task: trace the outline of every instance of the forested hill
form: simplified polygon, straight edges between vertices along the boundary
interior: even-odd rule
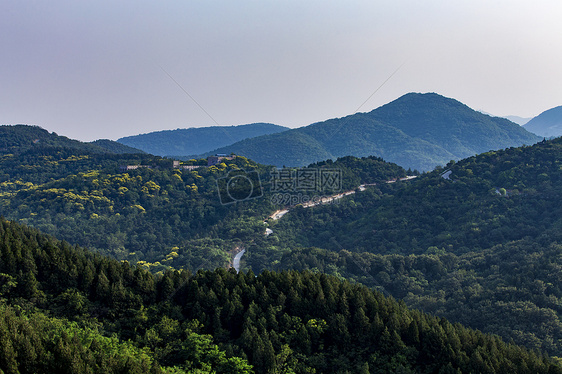
[[[223,270],[201,271],[193,275],[186,271],[172,271],[157,277],[138,267],[99,256],[48,237],[34,230],[0,219],[0,370],[6,373],[73,373],[84,372],[133,373],[280,373],[386,373],[391,372],[414,373],[498,373],[561,373],[561,367],[548,357],[439,318],[408,309],[402,304],[364,287],[326,275],[291,271],[287,272],[239,273]]]
[[[562,351],[562,272],[561,246],[562,188],[562,138],[525,147],[489,152],[450,164],[444,169],[425,174],[412,181],[371,187],[334,205],[294,210],[277,221],[269,221],[274,233],[262,251],[258,245],[250,251],[247,260],[254,270],[265,268],[314,269],[361,282],[405,301],[408,306],[418,308],[483,331],[499,334],[506,339],[557,355]],[[276,258],[276,248],[294,248]]]
[[[61,179],[73,174],[95,170],[103,170],[117,172],[121,165],[136,165],[140,164],[171,167],[172,161],[146,154],[134,152],[130,153],[120,144],[110,141],[102,141],[102,146],[99,142],[93,143],[85,143],[49,132],[37,126],[17,125],[15,126],[0,126],[0,180],[2,192],[15,191],[25,187],[50,181]]]
[[[199,155],[230,144],[249,138],[286,131],[289,128],[267,123],[255,123],[251,124],[234,126],[219,126],[194,128],[158,131],[144,134],[129,136],[118,139],[119,143],[136,148],[155,155],[166,156],[184,156]]]
[[[126,149],[119,144],[110,140],[88,143],[75,140],[54,133],[50,133],[46,130],[38,126],[24,125],[2,125],[0,128],[0,153],[20,153],[34,149],[55,148],[53,147],[71,149],[78,153],[138,153],[139,150],[131,148]]]
[[[219,153],[234,153],[246,156],[260,163],[281,166],[301,166],[323,160],[351,155],[360,157],[374,155],[407,168],[429,171],[438,165],[444,165],[451,160],[457,160],[480,153],[513,146],[530,145],[541,139],[504,118],[491,117],[475,111],[455,100],[431,93],[425,94],[411,93],[368,113],[359,113],[341,118],[333,119],[280,133],[249,139],[215,150]]]
[[[536,238],[557,224],[562,215],[561,206],[548,203],[562,197],[562,172],[560,165],[562,158],[562,138],[549,141],[544,141],[532,146],[489,152],[462,160],[457,163],[451,162],[445,167],[423,175],[414,181],[402,184],[399,189],[379,185],[379,193],[389,193],[373,197],[369,193],[358,196],[364,206],[346,214],[338,214],[339,206],[324,207],[318,210],[333,210],[331,224],[338,224],[331,234],[343,248],[356,251],[371,250],[376,242],[376,250],[382,253],[425,253],[429,247],[442,247],[456,254],[530,236]],[[313,221],[296,227],[307,233],[302,236],[310,241],[306,244],[318,245],[324,241],[313,230],[326,231],[321,225],[315,226]],[[319,213],[301,210],[303,216]]]
[[[56,149],[56,152],[26,157],[8,155],[0,159],[0,170],[3,179],[0,183],[0,211],[2,215],[26,223],[72,243],[83,245],[120,259],[135,262],[142,261],[156,272],[172,266],[194,269],[227,266],[230,256],[229,251],[236,249],[235,241],[246,240],[260,234],[264,230],[262,219],[275,210],[269,198],[252,199],[239,204],[221,204],[217,181],[226,181],[230,172],[244,170],[269,176],[268,169],[241,157],[213,166],[194,170],[172,169],[171,160],[146,155],[104,156],[87,155],[77,156]],[[146,167],[125,171],[120,170],[119,164],[128,162],[137,164],[142,162]],[[265,178],[264,185],[259,191],[266,191]]]
[[[413,138],[425,140],[453,153],[454,161],[492,150],[498,150],[510,147],[533,144],[540,139],[520,126],[504,118],[488,116],[473,110],[461,102],[432,93],[423,94],[415,93],[410,93],[388,104],[382,106],[368,113],[369,117],[397,128]]]

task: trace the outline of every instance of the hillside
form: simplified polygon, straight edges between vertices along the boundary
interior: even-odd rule
[[[416,139],[422,139],[449,151],[455,155],[454,159],[457,160],[492,150],[496,150],[516,146],[534,144],[538,139],[519,126],[504,118],[486,116],[453,99],[446,98],[433,93],[421,94],[410,93],[369,113],[370,117],[399,129],[408,135]]]
[[[207,269],[228,265],[234,251],[243,243],[250,242],[264,233],[263,219],[279,208],[273,204],[270,181],[272,168],[257,164],[242,157],[226,160],[212,167],[203,167],[193,170],[173,168],[171,160],[145,154],[125,155],[79,153],[73,149],[54,147],[45,147],[3,156],[0,160],[0,214],[38,228],[61,239],[93,249],[121,260],[139,263],[155,272],[170,268]],[[344,179],[339,188],[354,189],[361,183],[372,183],[405,176],[407,172],[400,167],[375,158],[357,159],[351,157],[325,166],[342,169]],[[218,186],[218,181],[226,181],[230,174],[241,170],[259,174],[262,197],[233,204],[222,205]],[[121,165],[140,165],[145,167],[123,171]],[[206,160],[200,160],[198,164],[206,164]]]
[[[186,156],[202,154],[237,142],[249,138],[286,131],[289,128],[267,123],[255,123],[246,125],[232,126],[219,126],[196,128],[181,129],[160,131],[120,138],[117,142],[155,155],[166,156]]]
[[[70,149],[78,154],[82,153],[97,154],[103,153],[116,154],[127,154],[144,153],[143,151],[106,139],[102,139],[91,142],[83,142],[65,137],[54,133],[50,133],[46,130],[38,126],[26,125],[2,125],[0,128],[0,153],[9,153],[13,152],[21,154],[22,152],[31,151],[42,148],[46,149],[61,148]]]
[[[49,132],[37,126],[18,125],[16,126],[0,126],[0,196],[4,197],[21,189],[59,179],[75,174],[87,172],[93,170],[110,170],[117,173],[121,165],[149,163],[156,165],[165,165],[170,168],[172,161],[151,155],[140,153],[128,153],[131,149],[111,141],[103,142],[101,147],[99,142],[87,143],[75,140]]]
[[[101,153],[113,153],[102,147],[91,143],[86,143],[60,136],[54,132],[50,133],[46,130],[38,126],[24,125],[2,125],[0,128],[0,153],[20,152],[34,148],[49,147],[62,147],[72,149],[78,152]]]
[[[560,272],[562,261],[559,255],[562,208],[558,203],[562,198],[561,180],[562,138],[526,147],[489,152],[462,160],[408,182],[378,185],[344,199],[338,204],[293,210],[278,221],[268,221],[274,233],[268,240],[249,248],[247,262],[256,271],[262,268],[281,268],[311,269],[352,279],[376,288],[404,301],[409,305],[500,336],[532,348],[542,349],[555,354],[562,351],[562,310],[559,306],[562,295]]]
[[[234,153],[246,156],[260,163],[281,166],[301,166],[329,158],[333,159],[349,155],[360,157],[373,155],[398,164],[405,168],[417,169],[421,171],[431,170],[437,165],[444,165],[452,159],[456,160],[491,150],[536,143],[539,138],[504,118],[491,117],[475,111],[455,100],[446,98],[436,94],[417,94],[411,93],[368,113],[360,113],[337,119],[333,119],[277,134],[250,139],[217,149],[212,153]]]
[[[0,351],[0,371],[7,373],[67,373],[90,372],[127,373],[296,373],[386,373],[390,372],[455,373],[461,372],[562,373],[560,366],[547,356],[502,341],[498,338],[413,310],[366,287],[321,274],[294,271],[253,273],[238,273],[221,269],[197,272],[193,275],[186,271],[169,271],[158,278],[138,267],[95,255],[88,251],[53,239],[31,229],[0,219]]]
[[[95,158],[87,156],[58,159],[58,154],[49,156],[48,162],[62,163],[65,169],[43,170],[40,162],[30,160],[30,164],[11,173],[8,169],[14,164],[14,156],[0,159],[0,168],[7,180],[0,182],[0,211],[3,216],[23,222],[70,242],[86,246],[113,257],[135,263],[140,261],[155,272],[167,269],[171,266],[193,269],[226,266],[230,258],[229,251],[235,248],[236,242],[256,235],[264,228],[260,218],[275,209],[267,198],[247,201],[242,208],[251,210],[247,215],[237,204],[222,205],[217,189],[217,179],[226,178],[229,172],[238,169],[257,170],[258,166],[241,157],[224,164],[192,171],[172,169],[170,160],[152,158],[120,160],[124,163],[144,163],[146,167],[123,172],[115,161],[106,157],[96,160],[105,168],[95,168]],[[262,174],[269,173],[260,166]],[[238,225],[245,229],[234,230]]]
[[[529,121],[524,127],[528,131],[543,137],[555,137],[562,136],[562,106],[559,106],[548,110],[540,114]]]

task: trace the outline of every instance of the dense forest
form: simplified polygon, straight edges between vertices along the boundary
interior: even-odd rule
[[[257,276],[251,271],[239,273],[220,269],[192,274],[188,271],[167,271],[161,276],[155,276],[140,267],[104,257],[41,234],[37,231],[6,220],[0,220],[0,369],[5,373],[75,373],[79,372],[164,373],[386,373],[390,372],[453,373],[467,372],[558,373],[562,370],[556,362],[546,356],[433,316],[407,309],[405,305],[367,288],[323,274],[291,271],[275,272],[264,271]]]
[[[558,355],[562,347],[560,256],[562,213],[559,202],[562,198],[561,180],[562,138],[523,148],[515,148],[482,154],[423,175],[413,181],[371,187],[362,193],[350,196],[339,204],[294,210],[278,221],[269,221],[274,235],[250,250],[246,261],[256,271],[263,269],[307,269],[324,272],[369,285],[406,302],[408,306],[421,309],[484,331],[495,333],[509,340]]]

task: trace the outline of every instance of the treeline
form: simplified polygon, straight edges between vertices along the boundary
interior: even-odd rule
[[[347,156],[338,158],[334,161],[330,160],[310,164],[307,168],[328,168],[340,170],[342,174],[342,190],[350,190],[356,188],[362,184],[375,184],[384,183],[388,181],[406,177],[408,175],[419,175],[418,171],[405,170],[400,166],[394,163],[385,162],[382,158],[374,156],[362,157]]]
[[[407,309],[405,305],[372,290],[327,275],[292,271],[236,274],[225,270],[190,272],[169,271],[158,277],[137,267],[103,257],[55,240],[29,228],[3,220],[0,224],[0,259],[2,316],[0,320],[0,369],[7,373],[44,372],[100,372],[168,372],[267,373],[286,372],[305,373],[318,372],[333,373],[356,372],[384,373],[393,371],[439,373],[472,372],[559,373],[561,368],[546,356],[436,317]]]

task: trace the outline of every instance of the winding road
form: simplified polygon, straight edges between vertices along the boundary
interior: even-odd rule
[[[322,204],[325,204],[352,194],[356,193],[357,190],[361,192],[366,190],[366,186],[373,186],[377,184],[375,183],[370,184],[363,184],[359,186],[356,190],[352,190],[321,198],[319,201],[311,201],[300,205],[306,208]],[[269,216],[269,219],[278,220],[290,211],[290,209],[295,208],[292,206],[284,209],[275,211],[273,214]],[[246,250],[243,249],[235,255],[232,265],[234,269],[238,272],[240,271],[240,261]],[[405,181],[413,179],[418,176],[406,176],[408,177],[398,179],[401,181]],[[266,229],[265,235],[267,236],[273,232],[269,229]],[[393,183],[398,180],[389,180],[384,183]]]
[[[305,208],[316,206],[322,204],[328,203],[334,200],[356,193],[356,190],[351,190],[337,194],[327,197],[321,198],[319,201],[309,202],[302,204],[301,205]],[[289,212],[292,207],[290,207],[274,212],[269,218],[273,220],[277,220],[279,219]],[[373,186],[377,184],[375,183],[371,184],[364,184],[359,186],[358,189],[360,191],[365,191],[367,186]],[[408,177],[398,179],[401,181],[405,181],[413,179],[418,176],[406,176]],[[389,183],[394,183],[398,180],[389,180],[384,183],[391,184]]]
[[[245,249],[243,249],[243,250],[236,254],[236,255],[233,260],[233,266],[237,273],[240,271],[240,260],[243,255],[244,255],[245,251]]]

